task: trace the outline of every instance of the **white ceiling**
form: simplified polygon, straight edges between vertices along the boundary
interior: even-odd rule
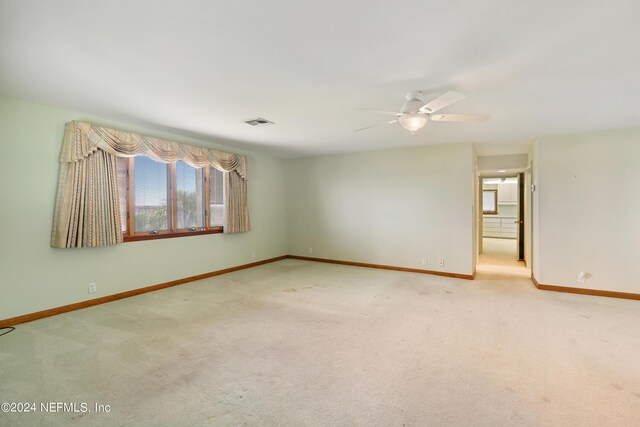
[[[100,1],[82,0],[0,0],[0,94],[57,106],[133,124],[219,140],[239,147],[252,148],[287,157],[406,146],[469,141],[478,144],[480,154],[503,154],[526,151],[528,142],[541,135],[640,126],[640,1],[564,0],[411,1],[393,2],[326,0],[319,2],[273,0],[268,2],[123,0]],[[388,120],[387,116],[355,111],[359,107],[399,110],[405,92],[420,89],[438,94],[453,88],[466,94],[467,99],[441,112],[488,113],[493,117],[486,123],[430,123],[414,136],[395,124],[356,133],[351,130]],[[275,121],[276,126],[252,128],[241,121],[259,116]]]

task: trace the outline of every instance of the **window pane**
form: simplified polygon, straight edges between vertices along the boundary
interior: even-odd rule
[[[144,156],[136,156],[134,162],[134,190],[135,212],[135,231],[139,232],[169,229],[170,217],[168,211],[168,181],[167,164],[161,163]]]
[[[210,226],[222,226],[224,222],[224,205],[223,182],[223,172],[222,172],[212,167],[210,169]]]
[[[176,163],[176,172],[177,208],[176,215],[178,229],[188,229],[194,227],[199,228],[203,228],[205,224],[204,217],[203,168],[194,168],[182,161]]]
[[[119,198],[120,208],[121,224],[123,233],[126,233],[128,225],[127,216],[127,168],[128,158],[118,157],[117,160],[117,168],[118,184]]]
[[[483,190],[483,201],[482,199],[483,207],[483,212],[493,213],[497,212],[497,205],[496,194],[497,194],[496,190]]]

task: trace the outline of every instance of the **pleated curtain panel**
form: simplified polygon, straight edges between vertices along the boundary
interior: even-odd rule
[[[60,170],[51,241],[51,247],[62,248],[107,246],[123,242],[120,212],[120,202],[117,178],[117,157],[131,157],[137,155],[144,155],[156,160],[169,163],[181,160],[194,167],[213,167],[224,172],[225,196],[225,214],[224,233],[231,233],[250,231],[247,197],[247,160],[245,156],[210,149],[97,126],[89,123],[73,121],[66,124],[64,139],[60,159]]]

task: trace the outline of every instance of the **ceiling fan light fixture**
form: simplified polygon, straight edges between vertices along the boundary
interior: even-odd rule
[[[408,130],[413,133],[425,126],[427,122],[427,117],[425,114],[417,113],[408,113],[402,115],[398,117],[398,121],[402,127]]]
[[[364,109],[366,111],[371,111],[396,116],[397,118],[386,123],[390,124],[399,122],[401,126],[413,134],[425,126],[429,120],[439,122],[483,122],[489,119],[489,115],[481,114],[432,114],[437,111],[441,110],[465,98],[462,93],[450,91],[445,93],[426,103],[422,99],[423,91],[407,93],[405,97],[406,101],[398,113],[392,111]],[[364,128],[353,130],[356,132],[374,127],[376,126],[369,126]]]

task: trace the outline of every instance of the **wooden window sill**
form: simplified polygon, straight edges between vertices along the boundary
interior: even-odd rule
[[[223,227],[216,227],[203,230],[190,231],[168,232],[160,233],[158,234],[140,233],[132,235],[125,235],[123,239],[124,242],[129,242],[162,239],[171,238],[186,237],[198,235],[214,234],[218,234],[223,233]]]

